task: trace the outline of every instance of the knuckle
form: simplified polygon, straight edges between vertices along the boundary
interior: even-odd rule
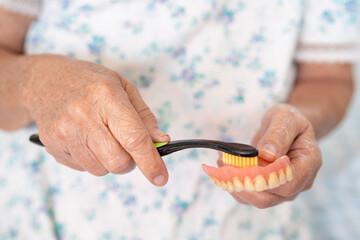
[[[64,119],[60,121],[56,124],[54,131],[54,135],[55,134],[57,139],[60,140],[65,140],[69,137],[70,137],[72,133],[70,124],[70,122]]]
[[[136,85],[132,82],[125,79],[124,79],[123,83],[124,85],[124,89],[129,92],[136,91],[138,91]]]
[[[294,195],[294,193],[292,189],[288,188],[284,188],[281,192],[281,196],[288,198]]]
[[[90,85],[89,88],[89,89],[91,92],[92,93],[96,93],[96,95],[100,94],[103,95],[107,95],[111,93],[113,88],[113,82],[105,80],[104,81],[100,81]]]
[[[291,141],[289,133],[286,127],[276,127],[271,130],[271,134],[274,136],[276,136],[275,138],[279,143],[279,144],[283,145],[287,145]]]
[[[66,107],[66,114],[73,120],[81,121],[87,119],[88,119],[88,109],[89,105],[87,105],[83,99],[73,100],[70,104],[69,103]],[[66,120],[65,122],[67,122]]]
[[[153,120],[155,121],[156,119],[154,114],[153,114],[148,106],[145,107],[139,111],[138,112],[139,115],[142,120],[148,119],[149,120]]]
[[[89,170],[87,171],[91,174],[95,176],[99,176],[99,177],[107,175],[110,172],[107,169],[103,168],[94,168],[96,169]]]
[[[252,205],[256,207],[257,208],[261,209],[265,209],[275,205],[275,203],[272,198],[267,196],[261,195],[258,196],[258,197],[254,199]]]
[[[131,169],[132,169],[134,165],[131,159],[114,159],[110,161],[109,161],[106,166],[110,173],[117,174],[119,174],[127,172]]]
[[[142,168],[142,172],[147,176],[153,176],[153,177],[157,176],[161,173],[160,166],[153,161],[147,161],[147,163],[143,164]]]
[[[268,208],[272,206],[269,201],[257,201],[257,202],[253,204],[256,208],[260,209],[264,209]]]
[[[116,102],[116,95],[114,89],[118,89],[119,88],[115,88],[116,82],[107,80],[103,80],[92,84],[87,87],[87,97],[88,97],[91,104],[95,104],[102,101],[111,102]]]
[[[136,135],[131,135],[126,138],[124,142],[124,148],[131,152],[135,152],[140,150],[145,146],[149,139],[149,137],[147,134],[143,133]]]

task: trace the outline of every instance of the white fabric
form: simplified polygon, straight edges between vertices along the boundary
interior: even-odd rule
[[[359,59],[360,53],[359,45],[360,41],[360,25],[358,21],[358,14],[360,11],[359,3],[355,0],[344,1],[330,0],[306,0],[305,3],[304,17],[302,29],[299,36],[299,41],[297,51],[295,55],[295,61],[300,62],[354,62]]]
[[[335,44],[325,44],[327,43],[315,45],[307,44],[299,45],[297,49],[296,57],[295,58],[297,62],[306,62],[329,63],[349,63],[359,61],[360,57],[359,45],[354,42],[346,44],[347,43],[342,44],[333,45]]]
[[[0,7],[2,7],[7,10],[18,13],[27,15],[34,16],[38,14],[40,10],[41,2],[41,0],[0,0]]]
[[[301,23],[309,10],[315,25],[321,25],[321,16],[330,7],[333,12],[343,8],[332,3],[336,0],[311,1],[312,5],[316,10],[309,9],[308,1],[296,0],[281,1],[275,0],[242,1],[228,0],[171,0],[68,0],[64,1],[44,0],[39,17],[28,32],[25,49],[28,54],[57,53],[102,64],[125,76],[136,84],[146,102],[159,120],[160,127],[171,135],[173,139],[208,138],[249,143],[261,122],[262,116],[271,106],[286,100],[294,80],[292,73],[295,50],[298,44],[313,44],[322,37],[321,30],[311,42],[311,26],[301,28]],[[309,229],[303,214],[303,207],[299,201],[286,203],[270,209],[262,210],[237,203],[231,196],[211,183],[201,170],[201,162],[215,164],[217,153],[209,151],[183,151],[164,158],[170,177],[168,184],[162,188],[151,187],[139,170],[120,176],[111,175],[100,178],[77,172],[60,165],[42,149],[27,142],[29,134],[37,130],[30,128],[12,134],[0,133],[0,147],[7,150],[5,155],[0,155],[0,213],[0,238],[15,229],[28,233],[27,239],[53,239],[48,224],[53,223],[55,236],[60,239],[215,239],[309,239]],[[336,38],[339,31],[332,35],[329,24],[329,34],[323,34],[323,38]],[[19,213],[19,206],[33,210]],[[26,183],[14,188],[17,181]]]

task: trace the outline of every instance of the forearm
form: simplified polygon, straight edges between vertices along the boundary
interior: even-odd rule
[[[330,64],[326,65],[320,64],[318,65],[314,64],[308,65],[304,64],[299,66],[297,80],[293,90],[287,102],[297,108],[308,118],[314,129],[317,138],[320,138],[329,132],[338,124],[345,114],[352,96],[354,86],[352,78],[352,72],[351,65]]]
[[[29,61],[22,55],[15,53],[10,50],[5,49],[0,47],[0,128],[9,131],[18,129],[25,126],[31,122],[31,117],[23,102],[22,95],[23,85],[27,78],[29,78],[31,65]]]

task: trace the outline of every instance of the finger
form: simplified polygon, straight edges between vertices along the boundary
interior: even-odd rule
[[[130,155],[144,175],[149,181],[155,185],[160,186],[164,185],[167,181],[168,175],[165,165],[153,143],[153,141],[146,127],[130,102],[128,97],[123,90],[119,87],[119,94],[117,94],[115,99],[105,106],[107,108],[108,126],[112,134],[121,145]],[[123,94],[120,94],[122,90]]]
[[[286,108],[283,110],[279,110],[272,115],[270,111],[270,117],[266,117],[269,119],[270,123],[264,134],[260,140],[257,146],[259,153],[260,157],[269,161],[273,161],[278,158],[286,154],[289,150],[291,145],[294,140],[299,134],[303,132],[306,127],[306,121],[302,121],[302,119],[299,119],[300,114],[294,111],[298,111],[294,109],[290,110]]]
[[[85,171],[84,169],[74,162],[73,161],[70,155],[66,153],[62,152],[53,151],[46,148],[46,150],[49,154],[53,156],[57,162],[68,167],[78,171]]]
[[[217,160],[217,164],[219,168],[220,167],[224,165],[223,160],[222,162],[222,157],[223,153],[220,151],[218,151],[218,155],[219,155]]]
[[[112,135],[109,131],[106,126],[99,126],[98,129],[94,130],[90,134],[88,142],[89,149],[93,152],[95,156],[103,165],[110,173],[119,174],[124,174],[129,172],[135,168],[135,164],[131,157],[122,147],[119,143]]]
[[[246,201],[237,193],[230,193],[234,198],[237,202],[247,205],[251,205]]]
[[[88,147],[87,142],[84,138],[80,137],[76,140],[72,140],[74,141],[72,143],[68,145],[68,149],[73,161],[81,167],[86,171],[96,176],[103,176],[110,172],[103,166],[103,165],[95,156]]]
[[[238,199],[242,202],[244,202],[248,204],[250,204],[258,208],[263,209],[271,207],[288,200],[287,198],[270,193],[265,191],[261,192],[249,191],[241,191],[243,192],[236,193],[232,193],[233,196],[238,200]]]
[[[304,191],[311,187],[312,183],[315,179],[316,175],[322,164],[321,153],[318,147],[314,136],[311,131],[307,131],[298,137],[294,142],[288,154],[291,160],[291,166],[293,169],[293,179],[286,184],[274,189],[268,190],[270,192],[282,196],[286,197],[290,197],[296,195],[302,191]]]
[[[155,116],[147,105],[142,98],[136,86],[123,78],[120,79],[122,79],[122,83],[131,103],[137,112],[139,116],[149,132],[150,136],[151,136],[153,141],[156,142],[168,142],[171,140],[170,139],[169,135],[159,129],[157,121]]]

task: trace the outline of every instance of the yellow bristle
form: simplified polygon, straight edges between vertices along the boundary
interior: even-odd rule
[[[258,158],[256,157],[241,157],[226,153],[223,153],[223,155],[222,160],[225,165],[233,166],[239,168],[244,167],[257,166],[258,164]]]

